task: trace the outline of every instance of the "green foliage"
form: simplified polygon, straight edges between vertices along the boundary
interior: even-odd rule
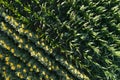
[[[98,0],[100,1],[94,0],[1,0],[0,3],[0,79],[13,80],[20,80],[24,79],[29,80],[119,80],[120,78],[120,20],[120,0]]]

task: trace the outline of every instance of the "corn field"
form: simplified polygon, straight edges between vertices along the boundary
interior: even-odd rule
[[[0,80],[120,80],[120,0],[0,0]]]

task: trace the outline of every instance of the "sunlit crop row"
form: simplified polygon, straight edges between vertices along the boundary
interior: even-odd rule
[[[29,56],[26,53],[23,53],[21,54],[21,51],[15,47],[12,43],[12,42],[6,41],[10,43],[4,43],[4,40],[8,40],[7,38],[4,37],[1,37],[1,40],[0,43],[3,47],[12,52],[11,53],[13,53],[14,54],[14,56],[20,57],[21,60],[23,60],[23,62],[26,62],[25,60],[27,59],[23,59],[27,57],[29,58]],[[35,70],[36,72],[39,72],[39,69],[41,69],[41,68],[37,68],[37,67],[35,67],[36,65],[33,63],[33,64],[28,64],[31,65],[31,66],[28,67],[32,67],[33,66],[33,70]],[[18,38],[16,38],[15,34],[12,34],[11,36],[13,36],[15,38],[15,40],[17,40],[18,42],[21,43],[21,42],[19,42],[19,40],[17,40]],[[45,75],[48,78],[49,78],[48,75],[46,74],[46,72],[43,73],[43,75]],[[32,48],[30,48],[31,53],[33,53]],[[44,63],[44,58],[42,58],[42,60],[43,62],[42,63]],[[9,33],[9,29],[7,33],[9,33],[8,35],[10,35],[10,33]],[[2,26],[3,26],[3,23],[2,23]],[[43,72],[42,70],[41,72]],[[3,38],[3,41],[2,38]],[[31,55],[33,56],[32,54]],[[14,47],[12,48],[12,47]],[[24,57],[24,56],[26,56]],[[31,69],[32,70],[32,68]],[[23,42],[22,42],[23,43]],[[10,45],[11,45],[11,46]],[[35,55],[34,55],[35,56]],[[44,69],[43,69],[44,70]]]
[[[38,59],[38,61],[39,61],[44,65],[47,67],[48,67],[49,70],[53,70],[57,71],[57,74],[63,74],[63,76],[66,76],[66,79],[69,79],[68,74],[67,76],[66,72],[60,71],[59,66],[58,66],[54,64],[53,65],[54,61],[48,60],[48,58],[45,58],[42,54],[41,56],[41,51],[40,51],[36,49],[29,43],[27,45],[27,41],[26,41],[19,36],[17,35],[16,35],[13,31],[11,35],[10,32],[9,34],[9,30],[12,30],[10,29],[9,28],[7,32],[6,30],[5,32],[10,36],[12,36],[12,37],[15,41],[19,43],[18,47],[21,48],[26,49],[24,50],[28,50],[29,53],[30,51],[31,56],[32,56]],[[5,24],[3,23],[0,24],[5,27]],[[7,47],[9,51],[9,46],[4,45],[6,46],[6,49]],[[14,52],[14,49],[10,50],[13,52]],[[7,27],[6,26],[6,28],[7,28]],[[4,31],[3,29],[2,30]],[[1,44],[2,44],[2,43],[1,42]],[[4,44],[4,43],[3,42],[3,44]],[[19,51],[19,53],[20,53],[20,52]],[[21,55],[22,57],[22,54]]]
[[[36,45],[37,44],[37,46],[42,46],[43,49],[45,49],[47,51],[47,53],[53,53],[51,52],[53,50],[46,45],[43,42],[40,44],[40,42],[36,40],[34,40],[34,38],[32,37],[32,34],[35,37],[34,35],[36,34],[33,34],[33,33],[27,30],[28,32],[25,31],[24,29],[22,32],[19,31],[19,28],[16,28],[17,26],[14,24],[15,21],[14,20],[12,17],[10,19],[13,19],[13,20],[9,20],[9,19],[7,19],[7,17],[5,16],[5,20],[8,21],[9,23],[12,24],[12,26],[16,26],[14,27],[20,34],[23,33],[23,34],[27,34],[28,37],[28,39],[31,39],[33,41],[34,40],[34,42],[37,41]],[[81,78],[86,78],[87,79],[87,77],[79,72],[78,70],[73,67],[70,67],[70,65],[68,63],[64,58],[62,58],[62,56],[61,57],[55,56],[56,60],[59,61],[63,66],[65,66],[71,73],[74,74],[76,77],[78,77],[80,80]],[[32,51],[33,48],[32,47],[30,48],[30,47],[28,47],[28,45],[23,45],[23,47],[25,47],[25,49],[28,49],[30,53],[30,51],[32,56],[40,57],[43,60],[41,57],[40,54],[36,54],[37,52]],[[19,45],[20,48],[22,46],[21,44]],[[11,22],[11,21],[14,21],[14,22]],[[22,38],[21,41],[23,41]],[[17,37],[17,34],[16,37]],[[38,35],[35,35],[38,36]],[[18,41],[16,40],[16,41]],[[5,13],[4,13],[5,14]],[[21,28],[20,29],[21,29]],[[17,29],[18,29],[18,30]],[[14,37],[15,37],[15,36]],[[33,39],[32,38],[33,38]],[[36,38],[37,39],[37,38]],[[25,41],[25,40],[24,40]],[[25,43],[25,42],[24,42]],[[49,52],[50,51],[50,52]],[[55,53],[56,54],[56,53]],[[35,55],[36,54],[36,55]],[[61,61],[62,60],[62,61]]]
[[[20,70],[23,65],[24,62],[24,65],[26,65],[26,63],[25,63],[26,61],[25,61],[26,59],[24,59],[25,57],[24,57],[25,55],[23,57],[21,53],[19,53],[19,50],[15,49],[15,52],[13,52],[13,49],[10,50],[11,53],[13,53],[14,56],[15,56],[16,58],[19,57],[21,61],[22,60],[23,62],[22,64],[14,64],[14,66],[11,66],[11,68],[12,70],[15,70],[16,68],[21,68],[17,70],[23,71],[24,73],[29,72],[29,71],[26,71],[26,69]],[[28,65],[30,68],[27,67],[27,69],[30,69],[30,71],[33,71],[34,70],[35,72],[37,72],[37,73],[40,72],[40,73],[43,73],[39,75],[45,75],[46,76],[46,78],[49,78],[50,79],[49,76],[47,75],[48,73],[47,74],[45,69],[43,69],[44,71],[41,70],[38,70],[42,68],[40,66],[38,68],[35,63],[31,63],[31,62],[34,62],[30,60],[30,61],[28,62]],[[5,43],[3,40],[0,41],[0,43],[5,45],[2,45],[5,48],[7,49],[8,47],[11,47],[9,45],[7,45],[7,43]],[[10,63],[9,63],[9,57],[7,57],[5,58],[5,61],[8,61],[6,62],[7,65],[10,65]],[[15,58],[10,58],[14,60]],[[23,53],[23,54],[26,54],[26,53]],[[21,56],[19,56],[21,54]],[[12,45],[12,44],[9,44]],[[15,48],[15,47],[12,47]],[[9,54],[10,54],[10,53]],[[19,54],[18,53],[19,53]],[[22,65],[22,66],[21,65]],[[30,66],[29,65],[30,65]],[[51,79],[52,79],[52,78]]]
[[[6,49],[2,49],[2,50],[6,50],[6,51],[3,52],[1,51],[1,54],[3,54],[4,55],[4,62],[3,63],[5,63],[3,64],[3,69],[6,70],[7,68],[4,68],[4,66],[6,67],[7,66],[10,67],[10,70],[12,70],[11,73],[13,72],[15,75],[22,79],[22,78],[26,78],[27,76],[34,76],[32,74],[29,74],[29,73],[32,73],[30,71],[32,69],[33,69],[28,67],[28,66],[26,66],[26,64],[24,62],[22,62],[23,60],[18,59],[20,58],[14,55],[15,53],[12,54],[10,52],[7,52],[7,50]],[[4,45],[2,47],[5,48],[6,46]],[[6,64],[4,65],[4,64]],[[5,43],[4,43],[5,44]],[[1,64],[2,65],[2,64]],[[6,66],[5,66],[6,65]],[[1,67],[2,68],[2,67]],[[9,73],[9,72],[8,72]],[[12,74],[11,74],[12,75]],[[11,78],[10,78],[11,79]]]

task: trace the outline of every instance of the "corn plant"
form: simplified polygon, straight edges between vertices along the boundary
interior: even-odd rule
[[[95,0],[1,0],[0,3],[0,79],[5,80],[63,80],[120,80],[120,35],[119,37],[120,31],[120,0],[98,0],[100,1]]]

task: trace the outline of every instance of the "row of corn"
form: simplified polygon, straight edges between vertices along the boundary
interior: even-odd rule
[[[11,0],[11,1],[6,0],[6,1],[1,0],[0,5],[1,3],[1,9],[0,14],[4,21],[1,22],[1,36],[3,32],[8,37],[14,41],[13,45],[17,44],[17,48],[22,49],[22,51],[26,51],[30,55],[24,55],[32,58],[33,62],[34,60],[41,64],[41,66],[45,66],[45,74],[44,76],[48,76],[50,80],[51,79],[58,79],[56,78],[68,80],[73,79],[74,80],[87,79],[85,80],[92,79],[103,79],[107,80],[111,79],[116,80],[114,79],[119,79],[119,75],[120,71],[119,64],[119,51],[119,43],[119,37],[120,29],[119,31],[120,22],[119,18],[120,18],[119,10],[120,4],[119,6],[120,1],[118,0],[111,1],[99,0],[101,1],[88,0],[80,1],[76,0],[70,1],[72,0],[67,0],[63,1],[57,0],[47,1],[49,0],[42,1],[32,0],[28,1],[14,0],[16,1]],[[57,74],[50,74],[51,70]],[[24,54],[19,53],[20,57]],[[29,58],[24,59],[29,61]],[[0,42],[4,45],[5,43]],[[23,58],[23,62],[25,62]],[[46,77],[44,78],[47,79]]]

